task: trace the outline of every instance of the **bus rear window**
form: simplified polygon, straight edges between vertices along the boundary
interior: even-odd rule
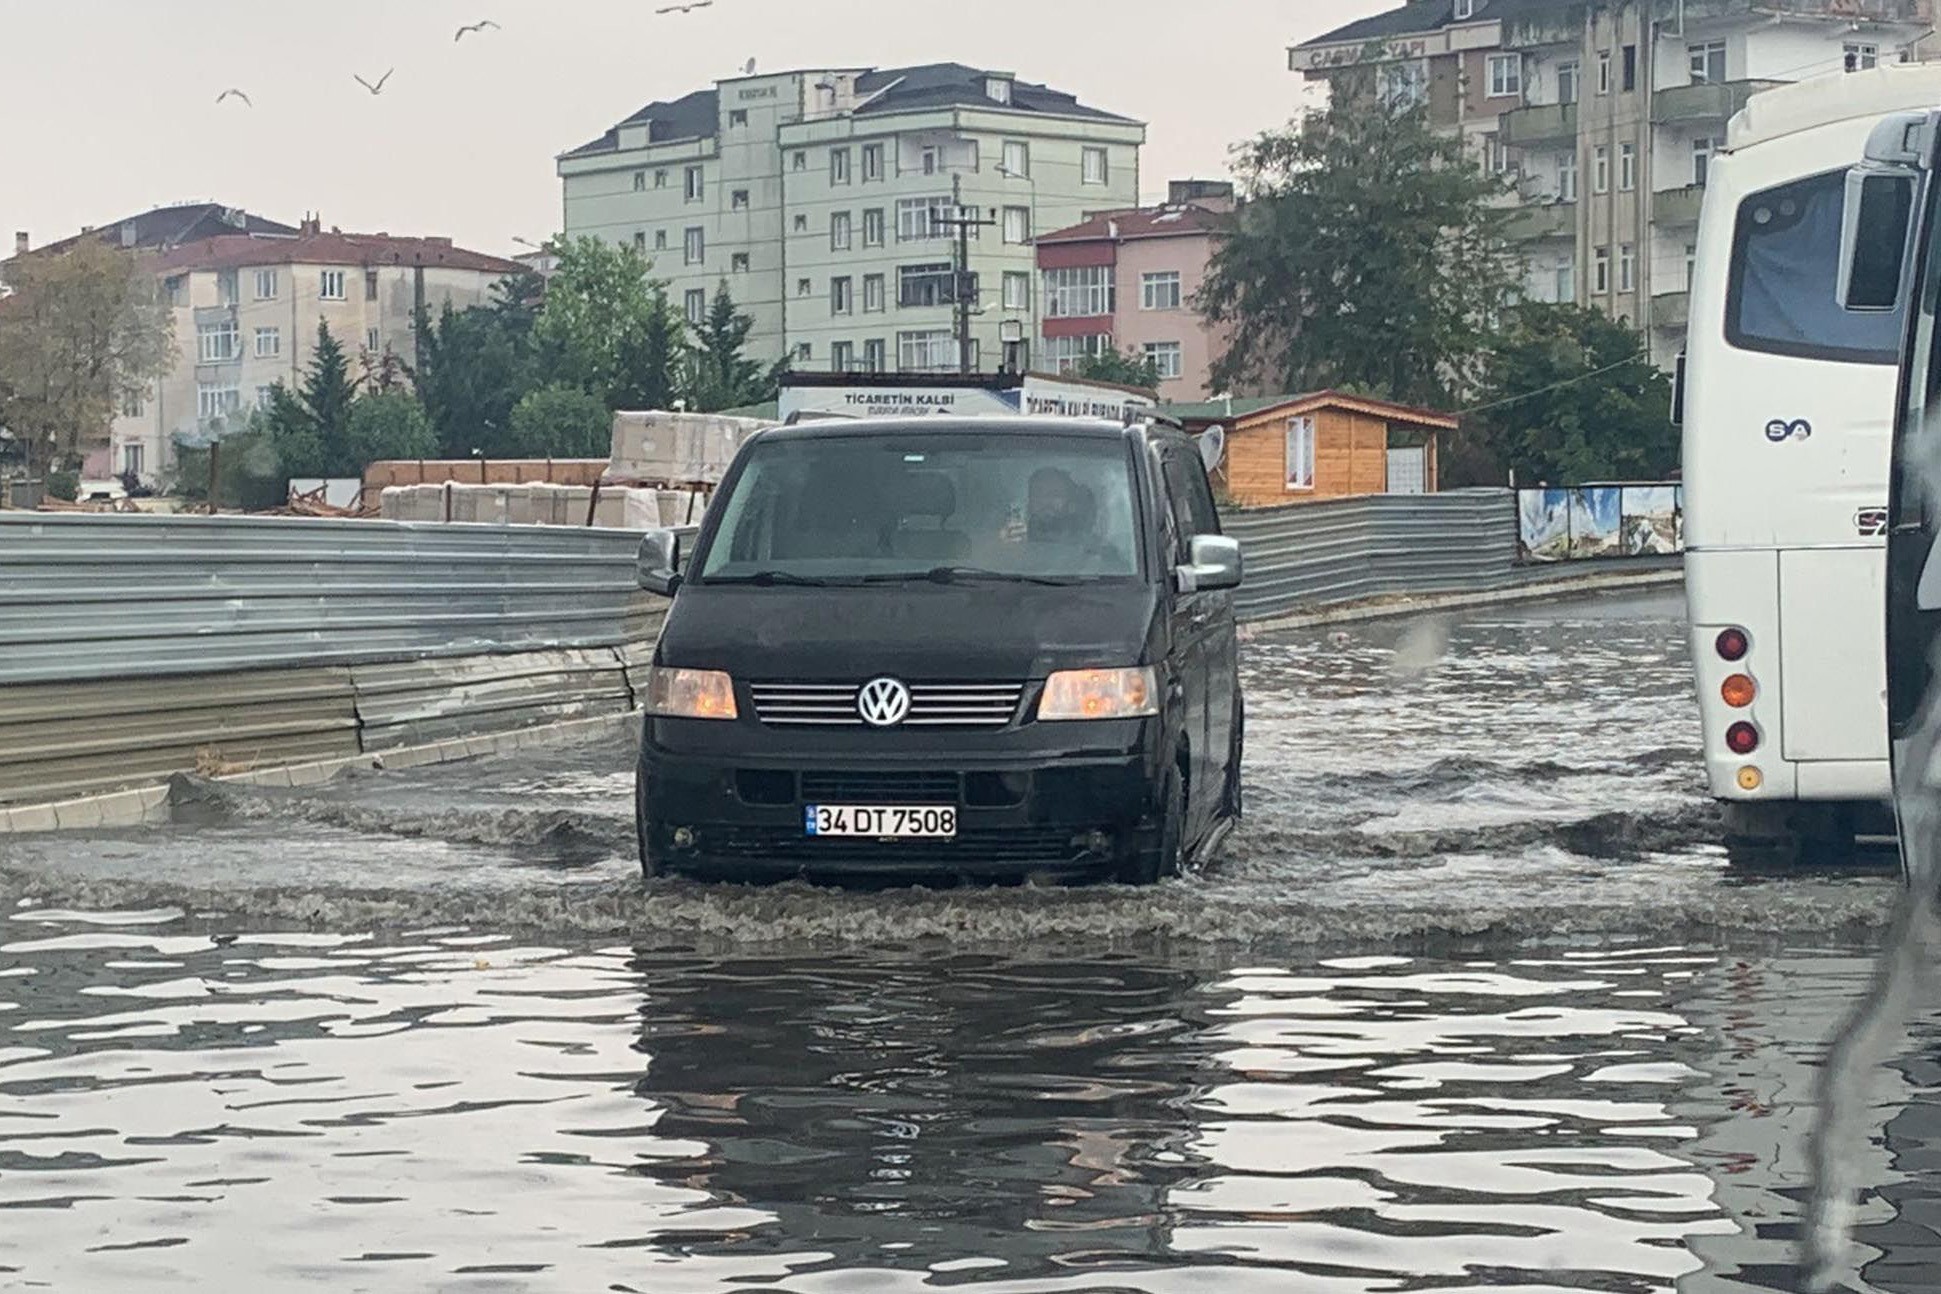
[[[1859,313],[1843,310],[1837,295],[1846,171],[1821,174],[1748,196],[1738,209],[1726,313],[1726,338],[1736,348],[1796,357],[1855,363],[1896,364],[1903,317],[1900,311]]]

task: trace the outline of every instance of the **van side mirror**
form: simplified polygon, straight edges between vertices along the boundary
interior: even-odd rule
[[[1199,535],[1190,540],[1190,562],[1175,569],[1178,591],[1185,593],[1232,589],[1241,585],[1243,578],[1243,563],[1241,547],[1237,539],[1216,535]]]
[[[1870,163],[1851,169],[1847,178],[1839,272],[1839,301],[1846,310],[1857,312],[1888,312],[1896,308],[1900,300],[1918,173],[1902,167]]]
[[[673,596],[682,580],[679,570],[679,538],[673,531],[663,529],[648,532],[641,540],[636,559],[637,582],[642,589],[664,596]]]

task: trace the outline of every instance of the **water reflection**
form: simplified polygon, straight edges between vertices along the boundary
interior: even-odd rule
[[[399,938],[193,933],[194,917],[150,912],[112,923],[72,912],[14,919],[0,947],[0,1288],[349,1288],[898,1291],[972,1285],[987,1291],[1586,1289],[1621,1291],[1786,1289],[1811,1054],[1865,971],[1857,957],[1734,960],[1675,948],[1459,962],[1387,957],[1243,967],[1112,949],[1010,958],[921,950],[754,958],[620,949],[569,951],[446,929]],[[1929,1194],[1913,1183],[1869,1205],[1876,1287],[1911,1290]],[[1889,1132],[1902,1174],[1932,1172],[1933,1127],[1907,1114]]]

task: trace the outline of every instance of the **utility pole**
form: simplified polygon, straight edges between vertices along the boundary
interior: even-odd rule
[[[994,225],[995,221],[978,218],[975,212],[966,213],[961,202],[961,174],[954,174],[952,192],[953,213],[949,219],[939,220],[933,215],[933,225],[949,225],[956,229],[956,246],[952,280],[952,288],[955,311],[959,374],[971,374],[971,317],[976,293],[972,288],[974,278],[969,269],[969,240],[974,229]]]

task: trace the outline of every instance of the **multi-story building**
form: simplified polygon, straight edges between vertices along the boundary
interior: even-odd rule
[[[1144,124],[1082,105],[1070,94],[956,63],[894,69],[822,69],[733,78],[670,102],[651,103],[593,141],[558,158],[568,236],[592,235],[641,250],[689,318],[698,321],[720,283],[754,320],[750,352],[765,360],[788,356],[796,368],[838,371],[942,371],[959,367],[954,317],[960,293],[972,293],[971,368],[1021,367],[1030,357],[1000,350],[1034,334],[1035,232],[1071,224],[1096,211],[1136,206]],[[956,266],[958,219],[972,220],[966,266]]]
[[[239,208],[206,201],[174,204],[120,219],[105,225],[88,227],[76,234],[35,249],[44,252],[61,253],[90,236],[107,244],[133,250],[152,251],[181,246],[211,238],[241,234],[264,236],[294,236],[298,229]],[[15,234],[15,254],[27,253],[30,241],[28,232],[22,231]]]
[[[458,309],[490,302],[493,284],[523,268],[514,261],[454,247],[449,239],[356,234],[324,229],[312,218],[289,236],[224,235],[166,248],[148,260],[173,308],[177,360],[172,370],[114,421],[106,461],[89,463],[91,474],[132,472],[148,482],[161,477],[172,464],[176,437],[196,435],[267,404],[274,384],[299,385],[316,351],[319,323],[325,324],[356,366],[389,353],[409,360],[415,344],[413,311],[421,305],[434,314],[448,302]]]
[[[1909,58],[1932,26],[1933,0],[1416,0],[1289,49],[1290,68],[1308,78],[1373,87],[1423,103],[1436,125],[1460,133],[1478,162],[1512,180],[1531,297],[1592,305],[1645,331],[1656,360],[1668,365],[1682,345],[1696,226],[1710,156],[1723,144],[1726,123],[1760,88]]]
[[[1159,393],[1168,402],[1199,399],[1207,393],[1210,368],[1225,346],[1194,306],[1220,231],[1221,215],[1233,208],[1232,184],[1186,181],[1171,184],[1167,205],[1103,213],[1076,225],[1041,236],[1037,241],[1037,261],[1041,276],[1042,368],[1062,374],[1087,357],[1114,348],[1154,361],[1160,377]]]

